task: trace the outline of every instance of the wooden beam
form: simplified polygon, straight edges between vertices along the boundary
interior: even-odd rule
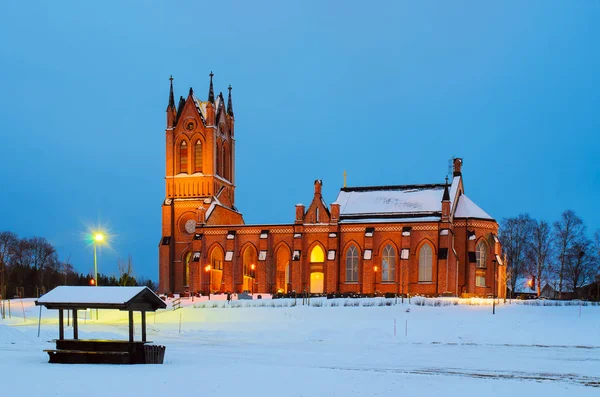
[[[63,340],[64,338],[64,318],[63,309],[59,309],[59,340]]]
[[[76,341],[78,338],[78,326],[77,311],[75,308],[73,311],[73,336]]]
[[[129,311],[129,341],[131,344],[134,340],[134,326],[133,311]]]
[[[146,313],[145,311],[141,311],[141,317],[142,335],[142,341],[145,342],[147,341],[146,326]]]

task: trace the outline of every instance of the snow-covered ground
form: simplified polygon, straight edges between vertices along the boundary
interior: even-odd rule
[[[31,300],[11,301],[12,318],[0,321],[0,389],[7,395],[76,395],[97,396],[116,395],[179,396],[185,394],[208,396],[410,396],[439,394],[444,396],[569,395],[600,395],[600,306],[530,306],[516,303],[498,306],[494,316],[489,305],[453,305],[452,301],[413,299],[412,304],[385,305],[385,300],[311,300],[311,306],[303,306],[301,300],[292,308],[293,300],[234,301],[229,308],[223,300],[202,301],[186,299],[181,310],[167,309],[148,316],[148,338],[167,347],[164,365],[69,365],[49,364],[43,349],[55,348],[51,340],[58,337],[57,312],[42,309],[41,333],[37,337],[39,308]],[[80,338],[127,338],[127,314],[113,311],[100,311],[98,322],[94,313],[84,312],[80,315]],[[420,306],[417,302],[449,304],[445,306]],[[136,338],[139,338],[139,317],[136,317]],[[360,306],[345,306],[345,302],[359,302]]]

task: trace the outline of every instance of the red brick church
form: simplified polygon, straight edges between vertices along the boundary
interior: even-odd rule
[[[249,291],[271,293],[292,291],[318,293],[350,292],[369,294],[375,292],[435,296],[489,296],[495,293],[503,298],[506,288],[505,268],[502,264],[497,222],[466,195],[463,182],[462,159],[453,158],[453,178],[444,182],[413,185],[342,187],[335,202],[328,205],[321,194],[322,181],[315,180],[312,200],[308,206],[296,205],[294,218],[289,224],[267,225],[246,225],[241,212],[235,205],[235,122],[230,85],[226,102],[222,92],[215,97],[211,72],[207,101],[198,100],[191,87],[187,96],[175,103],[172,78],[166,116],[166,197],[162,206],[162,236],[159,246],[159,289],[161,293]]]

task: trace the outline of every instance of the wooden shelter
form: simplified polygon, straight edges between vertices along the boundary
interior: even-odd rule
[[[133,287],[59,286],[41,297],[35,303],[50,309],[59,309],[59,337],[56,341],[56,350],[45,350],[49,355],[49,363],[101,363],[124,364],[137,364],[146,363],[145,353],[147,341],[146,326],[146,312],[166,308],[166,303],[147,287]],[[129,340],[81,340],[78,336],[78,311],[88,309],[111,309],[129,312]],[[64,310],[73,310],[73,339],[65,339],[64,329]],[[134,311],[141,312],[142,341],[134,341]]]

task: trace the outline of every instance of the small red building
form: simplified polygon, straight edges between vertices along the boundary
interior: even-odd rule
[[[190,87],[187,98],[180,97],[179,104],[175,106],[172,79],[167,110],[166,146],[166,198],[162,207],[162,236],[159,246],[159,288],[161,293],[242,291],[267,292],[308,291],[314,293],[352,292],[369,294],[373,292],[437,296],[504,296],[506,289],[505,268],[500,260],[501,246],[497,237],[498,223],[465,195],[462,172],[462,158],[453,159],[453,179],[431,184],[352,187],[342,187],[334,204],[327,205],[321,194],[322,182],[316,179],[311,205],[296,205],[293,223],[273,225],[246,225],[235,203],[235,123],[230,86],[227,104],[221,93],[215,98],[211,72],[208,101],[199,100]]]

